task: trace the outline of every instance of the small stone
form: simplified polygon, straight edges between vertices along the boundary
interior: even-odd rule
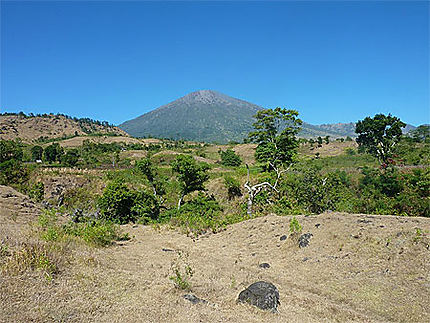
[[[162,251],[165,252],[174,252],[174,250],[173,249],[163,248],[162,247]]]
[[[302,248],[307,247],[309,245],[309,241],[310,239],[313,235],[311,233],[307,233],[302,235],[299,237],[299,247]]]
[[[265,268],[264,269],[270,268],[270,264],[266,263],[263,263],[259,264],[260,269],[261,268]]]
[[[311,258],[307,257],[304,257],[302,261],[305,262],[309,260]]]
[[[206,304],[209,302],[203,299],[199,298],[196,296],[192,294],[187,294],[183,296],[184,298],[185,299],[189,301],[193,304],[204,303],[202,304]]]
[[[287,239],[287,235],[283,235],[280,237],[280,241],[283,241]]]

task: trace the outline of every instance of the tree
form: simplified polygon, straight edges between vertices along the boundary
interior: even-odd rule
[[[228,149],[225,151],[220,150],[219,152],[221,159],[221,164],[227,166],[240,166],[240,165],[242,162],[240,157],[231,149]]]
[[[277,185],[282,174],[286,172],[294,161],[296,156],[299,143],[296,137],[301,128],[302,121],[298,117],[298,112],[294,110],[289,110],[278,107],[274,109],[259,110],[254,117],[258,120],[253,125],[255,130],[248,135],[252,142],[258,143],[255,154],[257,161],[265,163],[268,170],[276,172],[276,179],[274,183],[265,182],[253,185],[250,184],[250,172],[247,164],[247,180],[244,186],[248,191],[248,208],[247,212],[250,217],[252,214],[252,206],[255,198],[264,188],[270,188],[277,192]]]
[[[63,153],[63,148],[57,143],[53,143],[45,148],[44,153],[44,158],[47,162],[51,163],[56,161],[60,161],[61,160],[61,156]]]
[[[22,161],[23,153],[22,149],[19,143],[14,141],[8,140],[0,140],[0,163],[10,160]]]
[[[430,139],[430,126],[428,125],[420,125],[409,133],[416,142],[428,142]]]
[[[376,114],[373,118],[367,117],[363,120],[357,122],[355,131],[358,135],[357,142],[360,148],[377,157],[381,164],[385,165],[389,164],[389,160],[392,156],[394,146],[400,141],[402,134],[402,128],[407,125],[398,118],[390,115],[386,116],[383,114]]]
[[[70,149],[72,150],[67,151],[65,155],[62,156],[62,160],[66,166],[73,167],[78,163],[79,157],[79,153],[77,149]]]
[[[163,202],[163,197],[166,193],[164,180],[160,178],[157,167],[153,164],[150,158],[145,158],[136,162],[136,169],[146,177],[152,187],[153,191],[154,198],[158,199],[160,204],[164,203]]]
[[[206,164],[197,164],[193,157],[188,155],[178,155],[171,165],[172,170],[178,174],[178,178],[181,188],[180,197],[178,201],[178,210],[179,210],[183,199],[186,195],[192,192],[197,191],[204,190],[204,184],[209,178],[207,171],[210,167]]]
[[[324,139],[325,143],[328,144],[329,144],[330,141],[329,140],[330,136],[328,134]]]
[[[32,160],[34,161],[41,160],[43,155],[43,148],[40,146],[36,145],[31,148]]]
[[[317,138],[318,146],[318,147],[322,147],[322,145],[323,141],[321,137],[320,136]]]

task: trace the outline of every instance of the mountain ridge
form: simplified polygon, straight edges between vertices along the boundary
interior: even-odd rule
[[[253,128],[252,124],[256,121],[253,117],[258,110],[265,109],[260,106],[241,99],[235,98],[214,90],[199,90],[188,94],[133,119],[124,122],[118,126],[131,135],[137,137],[145,137],[152,136],[161,138],[182,139],[187,140],[225,143],[233,141],[241,142]],[[340,137],[356,137],[354,123],[345,123],[314,125],[304,122],[299,137],[310,138],[321,136]]]

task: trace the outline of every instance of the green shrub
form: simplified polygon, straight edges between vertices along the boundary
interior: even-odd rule
[[[151,194],[141,191],[135,191],[128,189],[126,185],[115,181],[108,184],[98,202],[100,209],[102,219],[121,224],[138,221],[147,222],[152,219],[156,219],[159,214],[159,206],[157,201]]]
[[[164,215],[170,215],[172,224],[182,227],[188,234],[198,235],[204,233],[208,230],[215,232],[225,225],[225,221],[221,217],[222,208],[213,196],[208,196],[200,192],[197,196],[191,200],[186,202],[179,210],[171,210]]]
[[[21,162],[14,159],[10,159],[1,163],[0,164],[0,185],[21,184],[27,181],[29,177],[29,173],[27,168],[23,166]]]
[[[299,222],[296,218],[297,217],[293,216],[290,221],[289,226],[289,230],[290,234],[298,234],[302,232],[302,227]]]
[[[231,176],[225,176],[224,179],[225,184],[227,188],[228,194],[228,199],[231,200],[236,197],[242,196],[242,191],[241,193],[240,185],[239,181],[235,178]]]
[[[240,166],[242,162],[240,157],[231,149],[227,149],[226,151],[221,151],[220,149],[219,153],[221,158],[221,164],[225,166]]]
[[[41,202],[44,198],[44,184],[43,182],[39,182],[34,184],[33,185],[29,191],[28,194],[28,196],[32,199],[37,202]]]
[[[128,236],[120,235],[119,229],[117,225],[108,221],[95,220],[87,222],[77,223],[69,222],[64,228],[64,232],[67,234],[78,237],[87,243],[94,246],[101,247],[111,245],[114,241],[127,239]]]

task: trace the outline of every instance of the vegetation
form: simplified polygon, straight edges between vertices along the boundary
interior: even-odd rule
[[[402,134],[402,128],[406,126],[406,124],[396,117],[390,115],[386,116],[382,114],[376,114],[373,118],[367,117],[363,120],[358,121],[356,127],[356,133],[359,134],[357,141],[359,147],[378,158],[381,164],[388,165],[393,155],[394,146],[400,141]]]
[[[222,150],[219,151],[221,159],[221,164],[225,166],[240,166],[242,162],[241,158],[231,149],[227,149],[226,151],[222,151]]]
[[[187,155],[179,155],[171,165],[173,171],[177,173],[178,178],[181,190],[180,191],[180,196],[178,202],[178,210],[180,209],[181,205],[183,199],[186,195],[195,191],[199,191],[204,190],[204,183],[210,178],[206,171],[210,168],[207,164],[203,164],[199,165],[191,156]]]

